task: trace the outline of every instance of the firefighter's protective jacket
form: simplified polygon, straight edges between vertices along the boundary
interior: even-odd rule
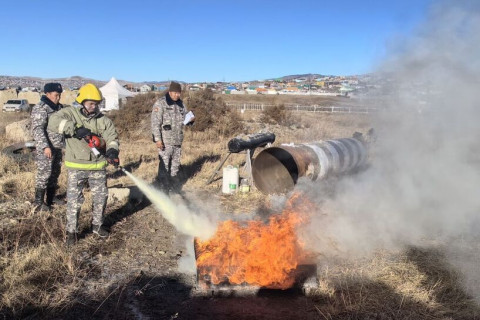
[[[164,145],[170,145],[181,146],[183,139],[183,129],[184,125],[183,123],[185,115],[187,111],[181,99],[174,101],[172,100],[167,92],[165,96],[157,100],[153,106],[151,118],[151,129],[154,142],[162,141]]]
[[[106,144],[106,150],[111,148],[119,150],[118,134],[112,121],[103,114],[97,110],[94,116],[86,116],[81,112],[82,105],[68,107],[63,109],[51,116],[48,125],[48,129],[52,131],[64,134],[66,139],[65,166],[70,169],[87,170],[101,170],[107,166],[107,161],[103,154],[97,157],[93,153],[85,140],[73,137],[76,129],[82,126],[89,129],[95,134],[103,138]]]

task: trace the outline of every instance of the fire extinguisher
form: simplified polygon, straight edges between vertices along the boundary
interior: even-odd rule
[[[106,144],[104,139],[94,134],[90,134],[92,135],[86,135],[84,139],[87,143],[93,154],[97,157],[100,155],[105,155],[105,152],[104,152]],[[126,169],[119,165],[118,159],[115,161],[111,161],[107,159],[108,163],[113,165],[116,168],[126,173]],[[99,151],[102,150],[102,152]]]
[[[92,134],[93,135],[86,135],[84,139],[87,143],[92,152],[95,156],[96,157],[100,156],[102,153],[98,150],[100,149],[104,149],[105,147],[105,141],[100,137],[96,135]]]

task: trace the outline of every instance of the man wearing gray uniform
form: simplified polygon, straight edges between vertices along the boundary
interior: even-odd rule
[[[44,93],[46,94],[41,97],[40,102],[33,107],[31,115],[31,120],[32,134],[35,141],[36,153],[35,159],[37,170],[35,185],[35,196],[34,205],[36,211],[49,210],[54,198],[61,169],[62,153],[62,149],[64,146],[64,139],[63,134],[52,132],[47,130],[47,125],[51,116],[64,107],[59,102],[63,91],[60,83],[47,83],[44,87]]]
[[[67,193],[67,218],[66,231],[67,245],[73,245],[76,241],[76,235],[78,231],[78,218],[84,199],[83,190],[87,182],[89,183],[93,203],[92,232],[105,239],[110,233],[102,227],[108,193],[107,186],[106,167],[108,163],[118,166],[119,147],[118,136],[113,122],[99,111],[99,104],[103,99],[100,91],[94,84],[86,84],[80,89],[74,106],[65,108],[51,117],[48,126],[49,130],[64,134],[66,138],[66,144],[65,165],[68,170]]]
[[[181,147],[183,140],[183,133],[184,121],[187,110],[180,98],[181,94],[181,85],[176,82],[171,82],[168,92],[154,103],[151,118],[151,127],[153,140],[157,146],[159,155],[158,181],[161,187],[164,191],[175,190],[180,187],[177,175],[180,167]],[[188,124],[193,124],[194,118],[192,118]]]

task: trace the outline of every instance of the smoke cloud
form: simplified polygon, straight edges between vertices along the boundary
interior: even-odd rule
[[[407,245],[421,246],[425,239],[436,239],[450,244],[446,251],[466,277],[476,277],[472,283],[479,283],[480,277],[475,271],[477,262],[471,256],[478,257],[480,252],[477,246],[465,245],[465,239],[473,238],[479,232],[480,202],[480,105],[478,93],[480,89],[480,4],[472,1],[441,1],[431,6],[427,21],[410,37],[391,47],[389,56],[378,68],[378,83],[380,88],[373,99],[386,110],[375,119],[374,125],[379,139],[371,147],[370,167],[360,174],[323,184],[309,185],[306,189],[313,193],[312,199],[321,199],[320,212],[313,216],[312,224],[303,232],[309,247],[327,256],[359,257],[381,248],[399,249]],[[470,292],[480,294],[479,288],[470,288]]]

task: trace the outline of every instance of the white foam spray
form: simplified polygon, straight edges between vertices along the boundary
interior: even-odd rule
[[[184,203],[175,203],[166,195],[141,179],[124,170],[127,175],[139,188],[145,195],[155,206],[166,220],[172,224],[179,232],[192,237],[197,237],[203,240],[207,239],[215,233],[217,224],[217,216],[214,211],[210,210],[204,205],[205,210],[198,206],[194,212],[189,209]]]

